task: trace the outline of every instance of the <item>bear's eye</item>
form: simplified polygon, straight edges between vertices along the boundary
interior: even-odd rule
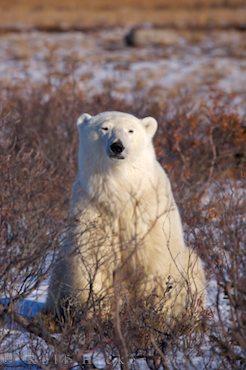
[[[134,130],[131,129],[127,132],[131,133],[134,133]]]
[[[108,127],[102,127],[103,132],[104,131],[108,131]]]

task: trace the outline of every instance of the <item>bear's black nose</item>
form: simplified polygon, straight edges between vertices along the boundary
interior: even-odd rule
[[[119,154],[123,152],[125,148],[124,147],[124,146],[120,140],[117,140],[117,141],[110,145],[110,147],[111,151],[115,154]]]

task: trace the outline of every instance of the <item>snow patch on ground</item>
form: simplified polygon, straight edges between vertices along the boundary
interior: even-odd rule
[[[160,47],[146,46],[139,48],[129,48],[124,45],[123,40],[126,30],[121,28],[113,31],[103,31],[99,33],[90,33],[72,32],[60,34],[53,34],[33,32],[1,36],[0,41],[0,79],[4,87],[25,86],[27,80],[29,86],[50,85],[56,88],[64,84],[75,82],[77,87],[89,97],[109,90],[113,96],[130,102],[140,95],[151,95],[152,99],[165,99],[170,92],[181,89],[195,89],[197,98],[204,98],[207,94],[207,89],[218,88],[229,93],[241,94],[241,102],[237,105],[232,98],[229,105],[241,114],[245,113],[246,89],[246,59],[232,56],[223,49],[223,45],[216,45],[218,41],[212,39],[197,45],[186,44],[169,47]]]
[[[33,364],[38,363],[33,353],[33,347],[35,350],[39,347],[40,353],[47,351],[47,347],[42,339],[33,339],[35,337],[23,331],[15,325],[11,326],[1,329],[0,337],[3,337],[5,333],[6,338],[1,344],[0,364],[4,364],[4,369],[8,369],[12,368],[17,369],[22,369],[26,368],[39,369]],[[29,298],[24,300],[18,304],[17,312],[28,317],[37,315],[43,308],[48,286],[46,280],[37,291],[33,292]],[[209,359],[210,350],[210,346],[208,338],[204,338],[201,350],[201,356],[195,356],[189,360],[191,365],[185,369],[193,369],[195,367],[200,370],[207,369],[206,358]],[[217,299],[218,289],[216,280],[212,279],[208,284],[208,308],[214,308]],[[106,364],[104,356],[100,351],[92,354],[87,354],[84,359],[90,363],[91,360],[98,369],[104,368]],[[171,369],[175,369],[176,365],[182,366],[185,360],[184,353],[181,351],[175,354],[175,360],[167,356],[167,360]],[[228,305],[226,300],[222,293],[220,293],[219,302],[220,310],[224,317],[229,317]],[[134,360],[134,367],[141,370],[149,370],[145,360],[143,359]],[[113,362],[116,370],[120,369],[119,359],[115,358]],[[210,362],[210,370],[217,369],[215,361],[214,367]],[[182,347],[182,341],[186,339],[180,337],[181,349]]]

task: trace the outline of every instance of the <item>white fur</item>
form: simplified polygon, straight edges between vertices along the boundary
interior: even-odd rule
[[[127,290],[130,299],[149,295],[154,289],[159,300],[163,298],[164,303],[163,310],[176,316],[198,297],[204,298],[205,282],[203,270],[200,260],[195,253],[185,246],[180,216],[172,192],[169,180],[165,172],[156,159],[152,141],[157,128],[157,121],[151,117],[139,119],[129,114],[118,112],[106,112],[93,116],[84,113],[77,121],[80,140],[79,151],[78,174],[72,190],[70,213],[71,228],[68,233],[51,279],[47,304],[49,309],[56,313],[63,298],[76,296],[82,304],[88,300],[90,288],[97,298],[110,297],[114,293],[113,280],[120,282],[122,290]],[[124,149],[121,159],[110,157],[110,145],[118,140],[123,143]],[[167,286],[173,286],[168,293]]]

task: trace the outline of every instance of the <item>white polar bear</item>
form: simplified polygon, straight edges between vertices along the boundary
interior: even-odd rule
[[[102,302],[115,294],[116,285],[119,292],[127,292],[129,299],[138,299],[153,294],[155,304],[162,304],[162,311],[176,317],[199,300],[204,302],[205,290],[205,279],[201,262],[196,253],[185,246],[180,216],[172,192],[169,180],[165,172],[156,159],[152,139],[157,129],[157,121],[151,117],[139,119],[130,114],[118,112],[106,112],[93,116],[86,114],[81,115],[77,122],[80,140],[79,149],[78,175],[73,187],[70,211],[70,226],[51,278],[47,301],[47,309],[59,316],[64,305],[71,300],[89,310],[92,296],[94,302]]]

